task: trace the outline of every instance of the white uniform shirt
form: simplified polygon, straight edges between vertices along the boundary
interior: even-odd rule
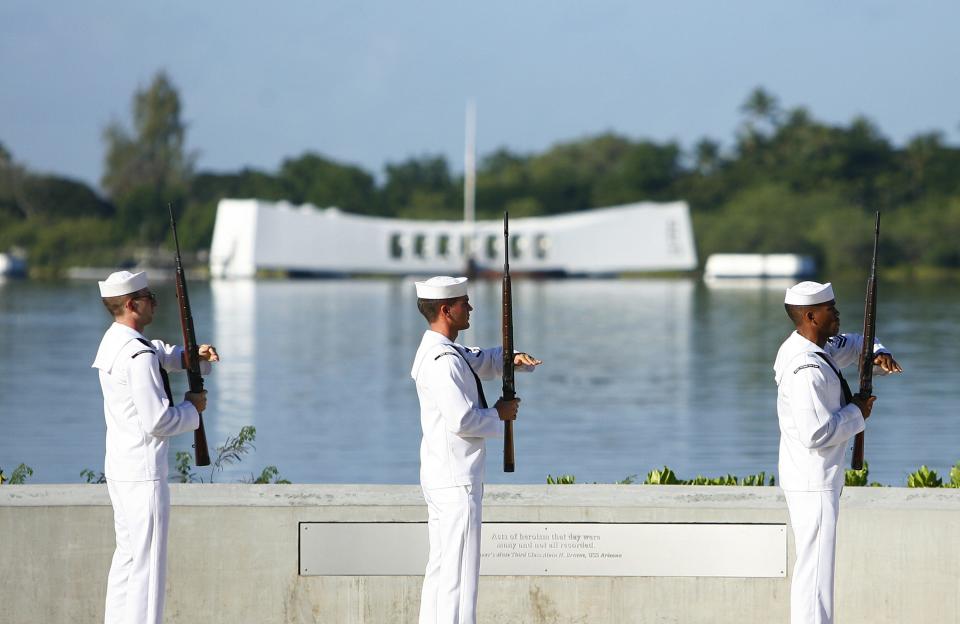
[[[779,452],[779,476],[782,489],[798,491],[821,491],[842,489],[845,479],[845,453],[848,440],[864,429],[864,420],[858,407],[852,403],[844,405],[844,397],[839,377],[817,353],[826,353],[838,370],[855,362],[859,356],[863,339],[859,334],[843,334],[830,338],[823,349],[794,331],[780,347],[774,367],[775,379],[778,386],[777,410],[781,434]],[[879,342],[875,342],[874,353],[886,352]],[[875,366],[875,374],[885,374]]]
[[[113,323],[103,337],[92,367],[97,368],[104,398],[104,414],[107,426],[105,464],[104,472],[107,478],[118,481],[142,481],[166,479],[168,472],[167,437],[194,430],[199,426],[199,415],[192,403],[185,401],[174,407],[167,398],[160,373],[159,366],[167,370],[182,370],[182,348],[165,344],[161,341],[152,341],[153,353],[135,354],[150,349],[139,340],[146,339],[136,330],[118,323]],[[201,361],[201,371],[205,374],[210,370],[209,362]]]
[[[423,434],[420,451],[421,463],[420,479],[423,487],[428,489],[482,484],[485,473],[485,437],[502,437],[503,427],[496,409],[481,407],[476,381],[470,368],[482,379],[489,379],[502,374],[502,347],[487,349],[470,349],[454,343],[442,334],[427,329],[417,351],[411,373],[415,381],[421,408],[421,423]],[[464,358],[471,364],[469,368]]]

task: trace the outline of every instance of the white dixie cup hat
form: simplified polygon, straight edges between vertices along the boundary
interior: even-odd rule
[[[467,295],[467,286],[468,278],[464,277],[437,276],[421,282],[415,282],[417,297],[421,299],[429,299],[433,300],[450,299],[465,296]]]
[[[148,282],[146,272],[131,273],[128,271],[120,271],[112,273],[105,281],[98,281],[101,297],[106,298],[119,296],[136,292],[148,287]]]
[[[827,302],[835,299],[831,283],[819,284],[821,283],[810,281],[803,281],[787,289],[785,295],[785,304],[803,306],[815,305]]]

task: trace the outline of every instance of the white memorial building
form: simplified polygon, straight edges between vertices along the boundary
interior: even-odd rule
[[[478,269],[498,271],[503,267],[503,221],[433,221],[405,220],[349,214],[338,209],[247,199],[224,199],[219,202],[210,253],[210,270],[213,278],[250,278],[261,272],[278,272],[293,276],[396,275],[458,274],[464,272],[471,249]],[[669,203],[638,203],[551,216],[509,219],[511,272],[562,276],[581,275],[598,276],[648,272],[689,271],[697,267],[697,258],[688,204],[681,201]]]

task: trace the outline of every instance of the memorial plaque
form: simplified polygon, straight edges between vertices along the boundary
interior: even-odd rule
[[[558,523],[509,523],[489,522],[483,524],[481,547],[481,575],[586,576],[642,576],[785,577],[787,560],[786,524]],[[305,522],[300,524],[300,575],[364,576],[385,575],[423,575],[429,548],[426,523],[349,523]]]

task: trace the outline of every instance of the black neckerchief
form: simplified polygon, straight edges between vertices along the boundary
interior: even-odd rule
[[[480,404],[483,409],[487,409],[488,405],[484,394],[482,385],[479,378],[468,361],[457,346],[453,344],[450,344],[454,349],[456,355],[458,355],[467,365],[475,380],[479,398]],[[444,355],[453,355],[454,353],[448,352],[444,352],[434,358],[435,360],[438,359]]]
[[[163,385],[166,395],[171,404],[173,404],[173,398],[168,373],[158,362],[159,370]],[[145,339],[137,338],[137,340],[149,348],[149,351],[155,355],[157,355],[153,345]],[[146,353],[145,349],[134,354],[131,358],[134,358],[141,354]]]
[[[823,352],[817,351],[816,354],[828,364],[838,377],[840,381],[844,400],[842,404],[846,405],[853,401],[853,395],[847,382],[839,370],[831,361],[827,355]]]

